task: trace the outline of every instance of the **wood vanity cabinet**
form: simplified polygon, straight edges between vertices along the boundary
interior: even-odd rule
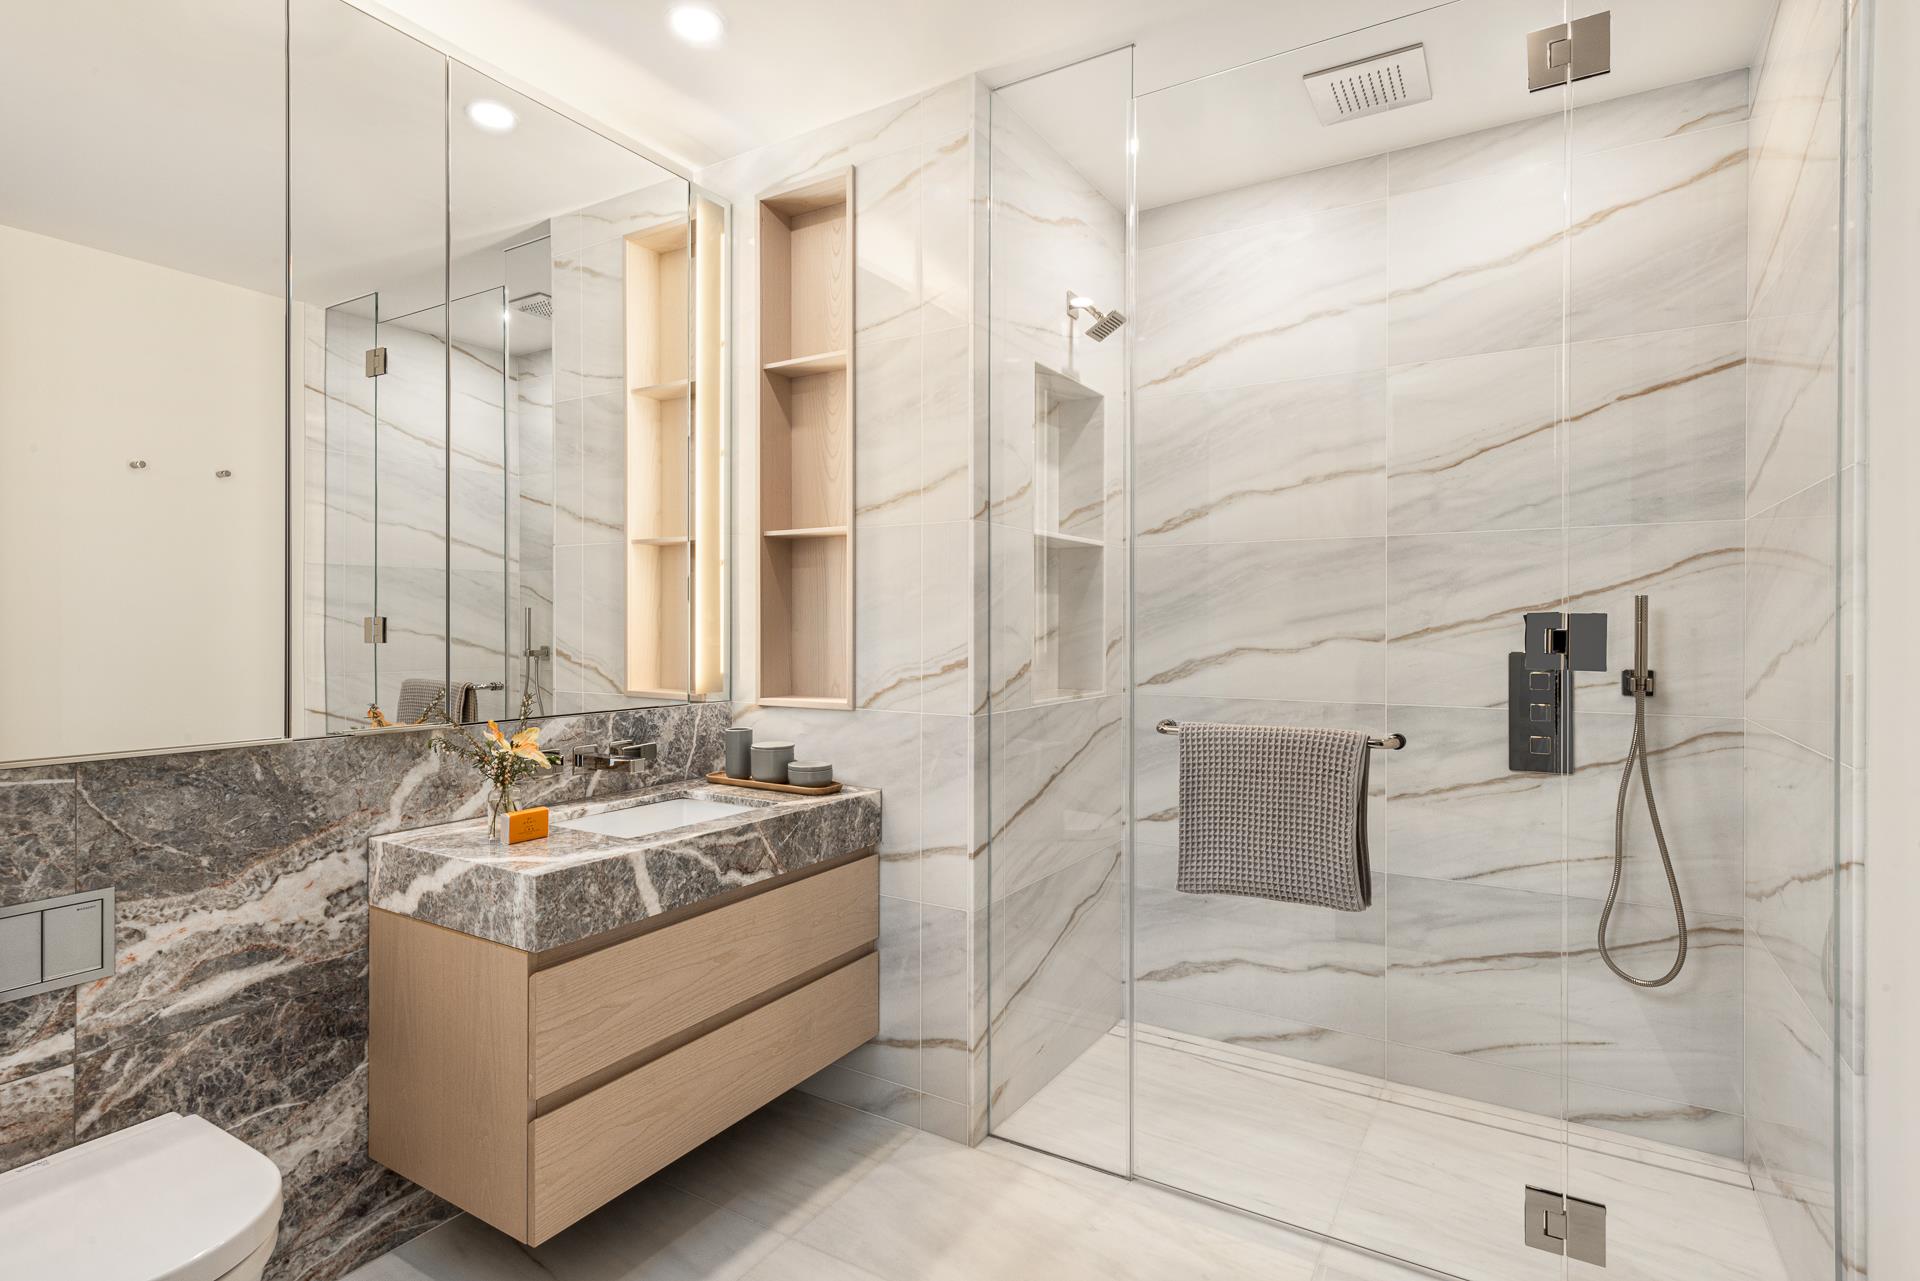
[[[379,909],[370,912],[369,1150],[372,1158],[526,1244],[537,1245],[878,1034],[878,858],[871,854],[726,895],[630,929],[535,954]]]

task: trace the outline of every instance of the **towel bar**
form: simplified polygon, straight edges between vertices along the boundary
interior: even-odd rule
[[[1368,738],[1368,747],[1395,751],[1403,749],[1407,744],[1406,736],[1399,733],[1393,733],[1383,738]],[[1156,724],[1156,732],[1169,735],[1177,735],[1180,731],[1179,723],[1170,719],[1163,719]]]

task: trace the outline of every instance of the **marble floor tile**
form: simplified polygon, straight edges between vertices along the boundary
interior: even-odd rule
[[[661,1171],[656,1179],[783,1234],[792,1234],[909,1138],[911,1131],[893,1122],[803,1093],[792,1091]]]
[[[409,1242],[351,1274],[353,1281],[728,1281],[748,1275],[751,1269],[787,1241],[783,1235],[656,1179],[642,1184],[539,1248],[525,1247],[475,1219],[464,1215]]]
[[[797,1241],[789,1240],[781,1244],[741,1277],[743,1281],[889,1281],[878,1275],[836,1256]]]

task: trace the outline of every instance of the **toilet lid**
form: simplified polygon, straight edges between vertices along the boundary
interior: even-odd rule
[[[0,1175],[0,1275],[84,1279],[88,1281],[214,1281],[247,1257],[275,1229],[281,1202],[279,1171],[267,1157],[198,1117],[168,1114]]]

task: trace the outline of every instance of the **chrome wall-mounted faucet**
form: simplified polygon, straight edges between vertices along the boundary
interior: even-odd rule
[[[640,765],[654,763],[658,758],[658,743],[653,741],[645,742],[622,740],[610,744],[603,748],[574,752],[571,758],[572,767],[580,769],[634,772]]]

